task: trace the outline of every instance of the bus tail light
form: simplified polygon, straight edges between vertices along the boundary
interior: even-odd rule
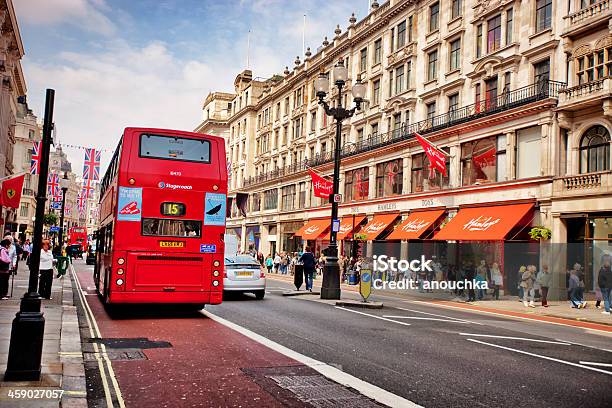
[[[220,272],[218,270],[214,270],[213,272],[213,276],[215,277],[219,277],[220,276]]]
[[[125,259],[123,258],[119,258],[118,257],[117,262],[119,265],[123,265],[125,263]]]
[[[220,283],[219,280],[214,280],[213,279],[212,284],[214,287],[218,287]]]
[[[123,279],[117,279],[116,282],[117,285],[119,286],[123,285],[124,282]]]
[[[124,269],[120,268],[117,269],[117,274],[119,275],[123,275],[125,273]]]
[[[218,260],[214,260],[213,262],[213,266],[218,267],[220,266],[220,261]]]

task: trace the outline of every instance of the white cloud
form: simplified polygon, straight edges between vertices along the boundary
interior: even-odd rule
[[[112,10],[104,0],[19,0],[14,2],[15,9],[20,18],[26,23],[37,25],[55,25],[66,23],[80,28],[86,31],[107,35],[115,34],[116,28],[112,21],[102,13]]]

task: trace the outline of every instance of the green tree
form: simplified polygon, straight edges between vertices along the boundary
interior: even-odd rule
[[[45,225],[56,225],[58,221],[58,218],[56,214],[54,213],[48,213],[44,215],[44,217],[43,221]]]

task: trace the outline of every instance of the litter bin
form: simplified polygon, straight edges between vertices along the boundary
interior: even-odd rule
[[[58,256],[57,258],[56,256],[57,262],[56,267],[58,274],[58,276],[62,276],[65,275],[67,270],[70,263],[70,258],[66,256]]]
[[[351,285],[357,285],[359,282],[359,277],[358,272],[353,270],[352,272],[351,270],[348,276],[348,284]]]
[[[304,275],[303,271],[304,269],[303,265],[299,264],[295,264],[294,267],[294,284],[296,288],[296,290],[300,290],[300,288],[302,285],[304,281]]]

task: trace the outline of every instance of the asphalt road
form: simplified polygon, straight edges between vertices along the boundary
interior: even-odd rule
[[[269,280],[267,297],[260,302],[250,295],[235,295],[216,306],[208,306],[206,310],[300,353],[339,368],[358,378],[426,407],[612,407],[612,350],[612,337],[582,329],[439,308],[408,300],[383,299],[386,307],[380,310],[342,308],[301,297],[282,297],[281,292],[292,287],[287,283]],[[610,366],[586,365],[580,362],[604,363]]]

